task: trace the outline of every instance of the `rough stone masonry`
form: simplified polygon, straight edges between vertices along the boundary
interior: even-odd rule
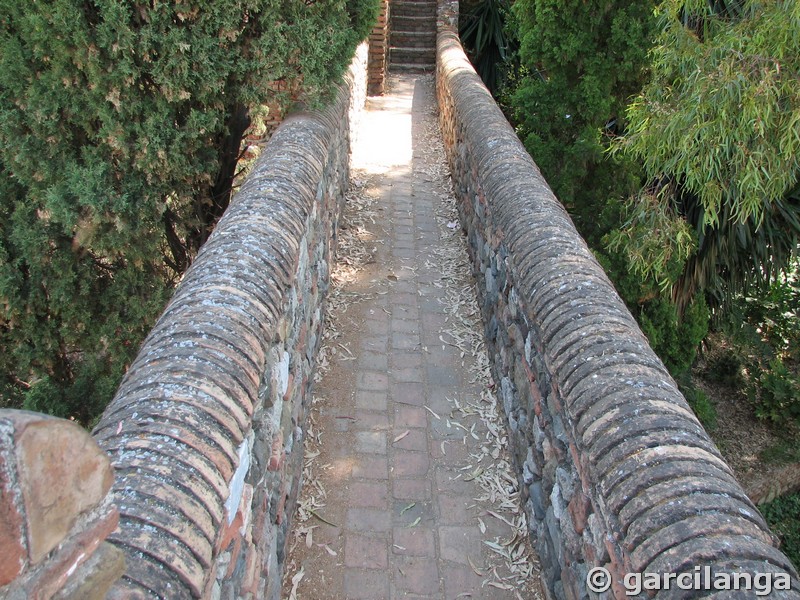
[[[604,567],[613,575],[614,585],[603,597],[626,597],[622,585],[624,573],[691,573],[697,565],[709,566],[712,572],[782,573],[791,576],[793,590],[773,592],[772,598],[799,598],[797,573],[788,559],[776,548],[776,540],[718,452],[595,259],[466,58],[454,29],[457,2],[440,1],[437,82],[442,127],[463,224],[466,230],[483,303],[486,336],[510,431],[510,441],[524,489],[532,538],[542,560],[544,583],[553,599],[597,597],[585,585],[589,568]],[[673,589],[655,594],[657,598],[697,597],[697,592]],[[720,593],[725,597],[752,597],[754,592]]]
[[[110,496],[119,508],[120,526],[108,539],[126,555],[127,572],[111,591],[110,598],[278,598],[288,527],[298,490],[303,451],[302,439],[309,388],[336,239],[339,214],[348,183],[350,125],[365,102],[367,49],[363,43],[333,105],[319,112],[294,114],[285,120],[271,138],[256,166],[189,270],[126,375],[119,390],[93,433],[111,459],[117,476]]]

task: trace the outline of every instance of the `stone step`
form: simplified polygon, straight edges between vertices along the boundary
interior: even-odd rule
[[[431,47],[427,48],[418,48],[392,47],[390,50],[390,64],[404,64],[427,65],[435,65],[436,57],[435,48]]]
[[[412,32],[406,31],[392,31],[390,34],[391,46],[396,47],[419,48],[429,48],[436,46],[436,32],[432,31],[416,31]]]
[[[422,65],[418,64],[412,64],[394,63],[389,66],[389,71],[394,73],[415,74],[423,74],[432,73],[435,69],[435,64],[429,64]]]
[[[392,16],[428,16],[435,19],[437,11],[437,4],[433,1],[405,1],[392,2],[390,11]]]
[[[435,17],[421,16],[400,16],[392,14],[390,18],[390,31],[417,32],[415,31],[436,32],[436,21]]]

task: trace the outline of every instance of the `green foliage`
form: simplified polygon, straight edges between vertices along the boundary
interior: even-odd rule
[[[800,89],[796,84],[800,69],[800,5],[792,1],[731,0],[726,2],[690,2],[686,0],[666,0],[660,7],[661,30],[652,53],[651,79],[628,109],[628,129],[618,148],[642,164],[647,181],[668,191],[658,196],[663,212],[688,223],[698,238],[697,252],[690,258],[672,294],[682,308],[700,291],[704,291],[714,307],[726,305],[736,295],[769,283],[784,269],[795,252],[800,234]],[[664,244],[681,244],[664,237]]]
[[[675,375],[688,371],[695,359],[697,347],[707,334],[710,316],[709,310],[702,297],[698,297],[680,317],[676,305],[667,298],[659,296],[641,307],[638,317],[639,323],[654,350],[662,360],[670,372]]]
[[[781,540],[781,549],[795,565],[800,565],[800,493],[795,493],[778,498],[772,502],[760,505],[759,509],[774,533],[778,535]]]
[[[644,280],[652,281],[662,292],[667,292],[675,283],[683,272],[686,262],[696,249],[697,241],[686,221],[676,218],[668,211],[669,205],[659,200],[658,194],[643,191],[635,201],[626,204],[626,219],[620,228],[614,229],[604,237],[603,241],[608,251],[624,253],[630,269]]]
[[[710,311],[701,295],[682,314],[675,303],[666,295],[660,293],[652,280],[646,280],[629,267],[626,258],[623,254],[605,254],[595,250],[596,257],[614,283],[618,292],[639,324],[653,349],[674,377],[683,376],[690,368],[695,360],[698,346],[708,333],[710,318]]]
[[[605,152],[611,139],[624,129],[624,113],[628,98],[640,90],[643,83],[654,26],[652,15],[655,3],[638,0],[518,0],[512,4],[520,47],[519,54],[523,76],[510,96],[514,119],[521,139],[558,197],[570,211],[580,231],[593,243],[609,229],[597,231],[597,216],[607,199],[627,195],[639,184],[638,167],[624,158],[609,157]]]
[[[759,453],[759,459],[767,463],[780,464],[784,464],[800,462],[800,447],[797,443],[797,432],[789,429],[787,433],[783,433],[788,430],[783,430],[781,437],[775,442],[767,447]],[[782,424],[786,424],[785,420]]]
[[[730,373],[732,382],[745,390],[755,409],[757,416],[785,427],[793,421],[800,424],[800,376],[798,369],[800,338],[800,324],[797,319],[800,308],[800,292],[797,261],[790,271],[769,287],[762,296],[740,296],[732,302],[729,309],[717,325],[730,347],[706,368],[705,379],[727,380],[726,373]]]
[[[743,377],[744,363],[738,352],[729,349],[721,352],[717,355],[707,361],[706,366],[702,373],[703,378],[712,383],[724,385],[736,388],[743,388],[744,381]]]
[[[717,421],[717,415],[716,410],[705,392],[694,385],[691,379],[691,374],[687,371],[683,376],[678,379],[678,383],[681,391],[688,403],[703,426],[708,432],[712,432],[716,429]]]
[[[785,274],[757,297],[742,297],[741,302],[744,306],[744,320],[756,327],[763,341],[773,349],[773,354],[782,356],[794,361],[800,360],[800,266],[796,260],[791,271]]]
[[[727,311],[739,295],[763,294],[768,286],[782,277],[796,252],[800,238],[800,187],[789,193],[788,197],[775,199],[769,203],[761,223],[757,225],[753,216],[741,223],[729,218],[730,206],[726,204],[723,209],[724,216],[718,225],[711,227],[704,226],[702,211],[696,198],[686,195],[681,198],[679,213],[693,226],[698,240],[697,252],[688,259],[684,272],[673,287],[673,297],[681,304],[699,291],[703,291],[713,306]]]
[[[800,93],[796,81],[800,67],[800,6],[795,2],[743,1],[740,13],[735,20],[714,11],[710,3],[690,3],[685,0],[667,0],[661,7],[662,30],[653,52],[652,78],[639,97],[630,106],[625,148],[640,159],[650,180],[668,174],[681,182],[683,189],[699,198],[708,227],[719,223],[723,201],[731,207],[730,218],[741,223],[753,215],[756,224],[761,223],[766,207],[763,199],[781,198],[796,185],[800,163]],[[687,12],[702,25],[686,27]]]
[[[528,150],[590,244],[661,359],[674,376],[687,372],[695,358],[697,347],[708,331],[710,310],[701,296],[682,304],[675,303],[669,293],[684,271],[685,264],[698,247],[697,233],[684,221],[674,218],[674,208],[661,202],[668,182],[653,184],[631,202],[621,199],[632,196],[643,180],[637,156],[607,152],[613,140],[626,131],[625,109],[631,96],[639,92],[647,79],[649,64],[648,51],[656,34],[655,3],[624,0],[557,1],[553,0],[519,0],[512,6],[520,44],[521,74],[510,100],[518,130]]]
[[[123,0],[56,0],[38,4],[0,0],[0,209],[5,217],[0,226],[0,343],[4,349],[0,382],[5,404],[43,409],[87,423],[105,403],[178,279],[227,207],[243,137],[267,101],[316,103],[321,100],[346,68],[356,44],[368,34],[378,10],[376,0],[355,0],[305,3],[292,0],[231,0],[138,4]]]
[[[777,424],[789,419],[800,423],[800,378],[790,372],[780,359],[776,358],[772,360],[766,368],[762,368],[758,365],[754,365],[752,369],[750,384],[747,389],[748,395],[755,403],[757,418],[766,419]]]
[[[460,38],[476,70],[491,93],[497,96],[503,82],[503,69],[516,41],[507,34],[506,22],[510,8],[508,0],[478,0],[460,14]]]

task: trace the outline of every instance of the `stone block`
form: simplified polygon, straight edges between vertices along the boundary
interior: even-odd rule
[[[107,542],[103,542],[88,561],[83,563],[72,573],[67,582],[54,596],[53,600],[104,600],[111,587],[125,573],[125,560],[123,552]]]
[[[21,411],[3,412],[3,421],[13,427],[14,459],[16,463],[16,480],[24,506],[24,526],[27,537],[28,556],[32,564],[38,563],[65,538],[80,515],[98,506],[105,498],[113,482],[113,474],[108,457],[82,428],[73,422]],[[6,499],[5,493],[2,509],[8,516],[6,527],[15,527],[19,531],[18,519],[21,515]],[[0,465],[5,486],[15,483],[7,479],[9,472],[7,465]],[[1,460],[5,462],[12,458],[9,452],[4,452]],[[12,557],[15,549],[13,543],[9,548]]]

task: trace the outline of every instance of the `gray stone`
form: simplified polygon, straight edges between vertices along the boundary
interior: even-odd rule
[[[542,521],[546,518],[546,497],[541,480],[538,480],[531,484],[528,488],[529,489],[531,506],[533,510],[533,515],[537,520]]]
[[[570,501],[574,492],[575,483],[573,475],[561,466],[556,469],[556,480],[559,485],[561,495],[566,503]]]

